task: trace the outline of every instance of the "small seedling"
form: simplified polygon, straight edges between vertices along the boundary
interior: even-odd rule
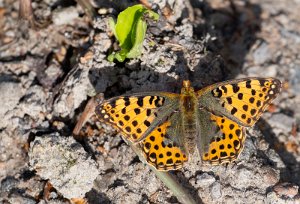
[[[136,58],[140,56],[142,52],[142,47],[146,32],[147,26],[145,19],[145,17],[152,19],[156,21],[158,20],[159,16],[158,14],[146,8],[143,5],[140,4],[130,7],[129,7],[119,14],[117,19],[117,23],[110,17],[109,24],[115,36],[119,43],[121,50],[117,52],[114,52],[108,56],[108,61],[112,61],[116,58],[119,62],[123,62],[127,58]]]

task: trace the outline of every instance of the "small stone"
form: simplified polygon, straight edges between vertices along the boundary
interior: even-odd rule
[[[253,142],[248,136],[245,141],[244,147],[245,145],[245,147],[241,153],[237,161],[247,161],[251,160],[252,156],[256,154],[257,150],[253,143]]]
[[[52,20],[55,25],[61,25],[71,23],[74,19],[78,18],[78,13],[75,7],[67,7],[67,8],[59,10],[58,12],[54,12],[53,15]]]
[[[256,145],[259,150],[265,151],[269,149],[269,143],[265,142],[267,141],[261,138],[260,138],[256,141]]]
[[[221,184],[218,182],[214,182],[211,187],[211,191],[210,189],[211,194],[211,198],[214,200],[215,200],[219,199],[222,195],[221,188]]]
[[[281,197],[283,196],[285,197],[292,198],[298,194],[298,192],[299,186],[289,183],[281,183],[279,184],[275,185],[273,189],[275,193]]]
[[[108,9],[106,8],[102,8],[98,9],[98,14],[103,15],[104,15],[108,13]]]
[[[24,92],[20,84],[19,83],[7,82],[1,82],[1,78],[0,80],[0,105],[1,103],[0,110],[0,117],[3,118],[3,117],[8,111],[13,109],[18,103],[21,97],[23,96]]]
[[[276,184],[279,180],[280,174],[279,176],[279,171],[276,171],[270,167],[262,167],[260,173],[263,177],[264,184],[269,185],[267,186],[272,186]]]
[[[254,51],[253,56],[254,63],[257,65],[262,64],[266,62],[272,58],[272,53],[267,43],[266,42],[262,42],[256,50]]]
[[[279,129],[280,132],[284,133],[288,133],[292,130],[292,126],[296,123],[296,119],[292,117],[286,115],[282,113],[277,113],[279,114],[273,114],[269,120],[268,121],[272,127]]]
[[[56,199],[58,196],[56,192],[50,192],[49,198],[52,199]]]
[[[209,173],[204,173],[196,176],[196,182],[195,180],[197,187],[201,187],[204,188],[209,186],[215,182],[216,180],[213,176],[208,174]]]
[[[248,73],[248,76],[253,77],[258,77],[256,76],[265,77],[276,77],[277,75],[277,70],[279,69],[278,65],[268,65],[266,66],[254,66],[247,68],[246,72]]]
[[[116,178],[116,174],[113,172],[109,172],[104,175],[100,175],[96,178],[95,183],[94,181],[96,188],[97,186],[97,190],[101,191],[105,191],[108,187],[110,185],[112,185]]]
[[[294,93],[299,94],[300,94],[300,66],[295,65],[295,68],[291,68],[289,72],[290,72],[290,78],[289,76],[290,80],[289,83]]]

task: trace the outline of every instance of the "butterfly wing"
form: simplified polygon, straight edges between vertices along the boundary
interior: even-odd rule
[[[104,122],[108,123],[115,127],[119,129],[124,137],[134,143],[139,142],[146,138],[156,127],[166,120],[166,118],[172,114],[176,110],[178,110],[179,105],[178,94],[166,93],[153,93],[141,93],[130,95],[126,95],[118,97],[113,98],[104,102],[100,104],[95,108],[95,112],[99,119]]]
[[[215,84],[207,87],[197,92],[199,104],[199,112],[198,116],[200,125],[200,135],[198,139],[198,149],[203,161],[208,161],[214,164],[225,163],[235,160],[241,152],[244,145],[245,137],[245,127],[250,127],[257,121],[263,112],[276,97],[280,91],[281,87],[281,83],[279,80],[272,78],[248,78],[246,79],[241,79],[228,81]]]
[[[201,135],[198,139],[198,150],[201,157],[203,161],[207,161],[214,165],[223,163],[227,163],[235,160],[239,155],[243,148],[245,139],[245,128],[233,121],[223,116],[218,116],[204,110],[200,110],[198,114]]]
[[[176,112],[163,123],[154,129],[149,135],[141,144],[144,155],[148,163],[155,167],[155,168],[159,170],[164,171],[174,170],[182,167],[184,163],[188,160],[188,152],[184,150],[184,144],[183,146],[182,136],[183,132],[180,112]]]
[[[268,106],[277,96],[281,89],[281,83],[278,79],[270,78],[248,78],[244,79],[240,79],[228,81],[223,82],[212,85],[198,91],[197,94],[199,101],[199,107],[203,108],[212,113],[219,116],[222,115],[242,126],[249,127],[253,125],[259,118],[263,112]]]

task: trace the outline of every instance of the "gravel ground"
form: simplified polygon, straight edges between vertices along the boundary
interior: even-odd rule
[[[128,60],[123,63],[112,63],[107,61],[108,54],[115,45],[115,40],[107,25],[108,17],[115,16],[127,7],[139,2],[125,1],[104,3],[100,1],[92,2],[98,16],[92,20],[85,14],[83,9],[74,1],[45,0],[32,2],[35,26],[29,22],[18,18],[19,2],[12,0],[0,0],[0,118],[0,203],[95,203],[179,203],[173,194],[137,156],[129,146],[124,142],[115,130],[92,117],[81,132],[87,139],[76,141],[72,136],[72,131],[88,100],[96,93],[104,93],[105,99],[127,93],[147,91],[162,91],[179,92],[182,79],[189,78],[196,89],[222,80],[252,76],[265,77],[275,77],[283,81],[283,91],[254,127],[248,130],[244,149],[238,160],[233,164],[217,166],[199,165],[199,158],[193,158],[183,169],[171,172],[199,203],[300,203],[299,185],[300,181],[300,1],[268,0],[229,1],[221,0],[201,1],[147,0],[142,2],[154,8],[160,15],[160,21],[156,23],[150,22],[142,56],[138,59]]]

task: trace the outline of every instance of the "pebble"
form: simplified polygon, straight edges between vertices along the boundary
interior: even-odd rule
[[[113,183],[116,179],[116,174],[113,172],[109,172],[104,175],[105,176],[100,175],[96,178],[95,182],[95,186],[96,186],[98,190],[103,191],[108,188],[108,186],[113,184]]]
[[[21,84],[12,82],[1,82],[1,77],[0,80],[0,105],[1,103],[0,110],[0,117],[3,118],[6,113],[11,110],[15,108],[18,103],[20,99],[23,95],[24,94],[24,90],[22,89]]]
[[[268,121],[271,126],[278,129],[282,132],[286,134],[290,134],[288,133],[292,130],[292,126],[296,123],[296,119],[292,117],[286,115],[282,113],[276,113],[278,114],[273,114],[269,120]]]
[[[266,42],[262,42],[259,46],[254,52],[253,55],[253,59],[255,64],[258,65],[262,64],[266,62],[272,58],[272,54],[270,53],[272,53],[267,43]]]
[[[290,74],[290,80],[289,85],[290,83],[291,88],[295,94],[299,95],[300,93],[300,65],[294,65],[297,66],[289,70]]]
[[[254,155],[257,153],[257,149],[254,145],[252,140],[251,139],[247,137],[245,141],[244,148],[240,155],[238,159],[238,161],[249,161],[253,156]]]
[[[212,177],[214,176],[207,174],[209,173],[202,173],[204,174],[197,175],[196,178],[196,183],[197,187],[201,187],[204,188],[209,186],[216,181],[215,177]]]
[[[53,13],[52,20],[55,25],[59,25],[68,24],[70,23],[79,16],[78,13],[77,9],[74,7],[67,7],[69,8],[62,9],[58,11],[54,12]]]
[[[277,171],[273,169],[272,168],[267,166],[268,167],[262,167],[260,173],[262,176],[262,178],[264,182],[264,184],[268,186],[272,186],[276,184],[279,180],[280,174],[279,176],[279,171]]]
[[[215,200],[219,199],[222,195],[221,188],[221,184],[217,181],[215,182],[211,185],[210,195],[211,193],[211,197],[214,201]]]
[[[276,77],[277,75],[277,70],[279,69],[278,65],[272,65],[268,66],[263,66],[265,67],[259,66],[254,66],[247,68],[246,72],[248,73],[248,76],[253,77],[258,77],[256,76],[263,77]]]
[[[280,184],[275,185],[273,189],[276,194],[281,197],[283,196],[285,197],[292,198],[298,194],[299,186],[289,183],[280,183]]]

